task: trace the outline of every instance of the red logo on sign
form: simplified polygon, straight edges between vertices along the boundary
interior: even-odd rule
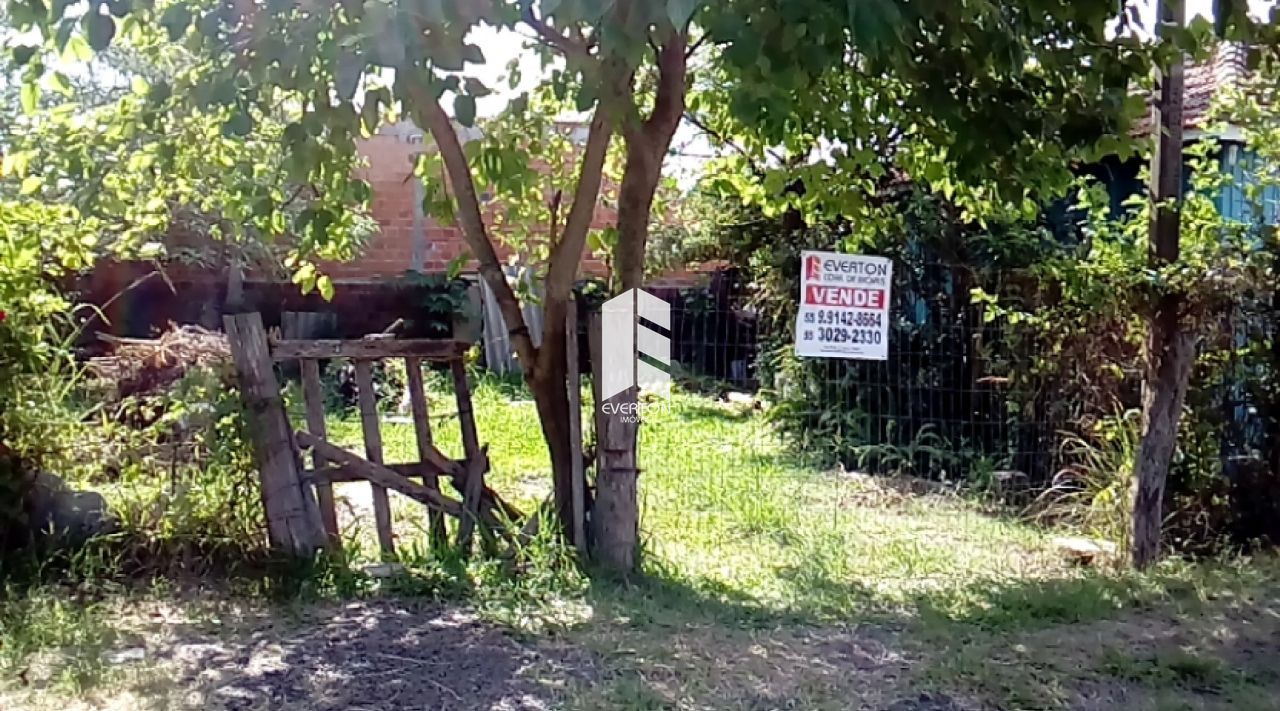
[[[848,287],[834,287],[810,286],[806,289],[805,300],[806,304],[822,306],[863,308],[880,310],[885,308],[885,291],[878,289],[868,289]]]
[[[816,256],[809,256],[806,261],[806,268],[807,278],[811,280],[816,280],[820,279],[821,273],[821,259]]]

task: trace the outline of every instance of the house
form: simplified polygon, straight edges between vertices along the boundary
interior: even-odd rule
[[[422,212],[423,188],[413,174],[414,158],[427,146],[423,131],[408,121],[385,126],[357,146],[366,163],[359,175],[373,186],[371,214],[378,228],[355,260],[322,264],[322,270],[335,281],[334,299],[326,301],[316,293],[303,295],[286,274],[260,268],[246,270],[243,281],[244,303],[262,312],[268,325],[279,325],[287,312],[320,312],[331,315],[333,335],[352,337],[379,330],[401,319],[412,322],[420,313],[422,283],[410,283],[405,274],[441,274],[456,258],[469,252],[459,227],[441,224]],[[220,256],[217,243],[205,241],[203,250],[191,249],[189,253],[204,252],[202,261],[166,260],[161,274],[152,262],[105,262],[83,277],[77,286],[85,300],[102,308],[106,321],[95,329],[121,335],[146,336],[172,323],[200,323],[215,329],[233,286],[225,255]],[[585,277],[602,277],[608,273],[604,260],[587,249],[580,272]],[[687,287],[705,280],[706,274],[680,271],[661,280],[666,287]],[[615,224],[617,212],[601,203],[594,214],[593,229]],[[476,262],[466,260],[462,275],[475,282]],[[498,205],[488,193],[482,195],[492,219]],[[176,244],[195,238],[171,233],[169,241]],[[505,261],[511,252],[499,243],[499,257]],[[474,300],[483,300],[477,287]]]
[[[1234,179],[1215,199],[1221,214],[1230,219],[1245,221],[1253,220],[1244,190],[1257,166],[1256,154],[1246,145],[1244,133],[1239,126],[1217,125],[1212,115],[1214,101],[1228,92],[1244,89],[1251,76],[1248,66],[1248,48],[1242,44],[1229,42],[1221,44],[1211,60],[1186,66],[1184,77],[1183,128],[1185,144],[1191,144],[1207,139],[1217,141],[1216,159],[1225,173]],[[1122,209],[1122,203],[1131,196],[1144,193],[1146,188],[1140,177],[1146,160],[1139,157],[1120,158],[1112,157],[1084,169],[1105,183],[1111,196],[1112,210],[1117,213]],[[1268,188],[1262,198],[1265,223],[1276,223],[1280,193],[1275,188]],[[1134,136],[1149,136],[1152,129],[1152,116],[1148,110],[1131,130]]]

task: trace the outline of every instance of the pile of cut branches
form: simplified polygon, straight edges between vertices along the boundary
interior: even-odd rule
[[[100,333],[99,338],[111,345],[110,355],[92,358],[88,365],[90,373],[112,392],[115,400],[122,400],[131,396],[155,394],[164,391],[193,368],[217,367],[232,360],[225,335],[192,325],[185,325],[167,331],[156,339],[123,338]]]

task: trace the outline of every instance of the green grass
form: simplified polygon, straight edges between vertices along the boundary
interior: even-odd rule
[[[823,617],[865,613],[872,608],[899,608],[928,593],[946,594],[964,605],[962,592],[976,582],[1071,574],[1048,549],[1049,532],[990,515],[977,505],[950,495],[909,496],[886,483],[811,466],[783,448],[759,412],[688,393],[676,393],[666,407],[650,408],[639,443],[642,536],[651,569],[682,584],[779,613]],[[475,387],[476,418],[481,440],[490,444],[490,484],[517,505],[530,511],[550,494],[545,448],[531,399],[506,383],[484,379]],[[462,456],[452,393],[435,378],[429,397],[435,443],[447,456]],[[386,462],[416,461],[413,425],[383,420],[380,428]],[[359,451],[363,443],[358,415],[350,411],[329,419],[330,439]],[[418,524],[413,506],[401,506],[397,514],[408,518],[410,530]]]
[[[260,583],[258,590],[306,606],[318,598],[407,596],[466,601],[485,618],[535,644],[553,642],[587,650],[598,667],[589,681],[568,682],[564,705],[569,708],[882,708],[925,691],[996,708],[1070,708],[1085,697],[1133,699],[1132,708],[1265,708],[1280,684],[1272,636],[1280,634],[1275,594],[1280,568],[1273,560],[1193,564],[1173,560],[1145,576],[1072,566],[1052,550],[1053,533],[982,504],[908,479],[875,478],[823,468],[783,449],[758,410],[679,391],[667,406],[650,408],[641,435],[639,458],[645,575],[626,584],[585,578],[573,569],[564,552],[544,540],[528,548],[515,576],[508,564],[440,557],[422,543],[422,507],[394,497],[401,554],[410,575],[388,581],[370,580],[344,563],[376,559],[370,511],[346,516],[353,560],[317,567],[293,582]],[[111,674],[97,661],[116,633],[107,607],[48,591],[0,603],[0,662],[10,674],[34,658],[50,659],[49,684],[76,693]],[[490,445],[490,485],[518,506],[531,511],[549,495],[548,466],[533,404],[518,385],[482,377],[475,386],[476,419],[481,441]],[[462,456],[454,399],[443,378],[431,377],[429,398],[436,444],[449,456]],[[381,432],[387,462],[417,460],[412,426],[383,419]],[[358,416],[334,412],[328,423],[331,438],[358,451],[362,445]],[[357,499],[365,485],[345,484],[339,493]]]

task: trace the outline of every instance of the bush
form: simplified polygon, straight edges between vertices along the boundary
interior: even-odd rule
[[[22,502],[35,470],[50,463],[59,463],[72,449],[69,433],[78,429],[76,418],[63,406],[78,379],[78,370],[69,347],[74,330],[72,304],[53,285],[54,280],[89,263],[89,251],[80,240],[69,239],[62,229],[74,216],[66,209],[35,204],[0,201],[0,553],[13,547],[22,524]]]

